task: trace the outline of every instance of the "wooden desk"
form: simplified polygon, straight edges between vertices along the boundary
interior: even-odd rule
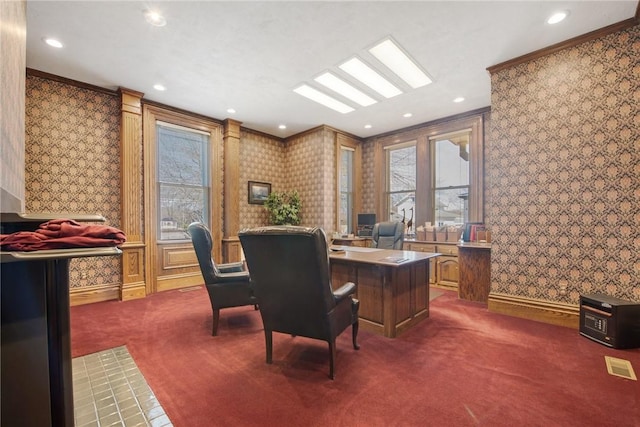
[[[332,284],[336,289],[349,280],[357,285],[356,297],[360,300],[359,316],[361,328],[390,338],[394,338],[420,321],[429,316],[429,260],[440,254],[397,250],[388,250],[347,246],[331,246],[345,252],[330,254],[331,274]],[[394,262],[391,258],[402,258],[403,262]]]
[[[370,247],[372,239],[363,237],[343,237],[339,238],[332,238],[332,245],[343,246]]]
[[[491,258],[491,243],[458,243],[459,273],[459,280],[458,295],[460,299],[487,303],[490,290],[490,286],[491,276],[490,272]]]

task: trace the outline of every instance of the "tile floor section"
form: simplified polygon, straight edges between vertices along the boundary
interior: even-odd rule
[[[135,426],[156,427],[172,427],[171,423],[125,346],[123,346],[72,359],[75,427],[97,427],[114,426],[131,427]]]

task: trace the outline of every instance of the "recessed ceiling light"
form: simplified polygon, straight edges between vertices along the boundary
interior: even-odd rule
[[[331,73],[325,72],[314,80],[321,84],[343,96],[363,106],[368,106],[377,102],[377,101]]]
[[[430,84],[432,81],[420,67],[405,54],[390,38],[369,49],[369,52],[401,78],[414,89]]]
[[[62,48],[63,46],[63,44],[61,42],[56,39],[50,38],[44,38],[43,41],[48,45],[55,48]]]
[[[466,99],[463,97],[458,97],[453,100],[454,103],[459,103],[464,101]]]
[[[305,84],[304,84],[293,90],[297,93],[323,105],[334,110],[344,114],[354,111],[353,108],[321,92]]]
[[[277,127],[280,129],[286,129],[287,127],[286,125],[282,124],[281,124]]]
[[[403,92],[388,81],[363,62],[357,58],[352,58],[352,59],[340,65],[339,68],[346,72],[383,96],[389,98],[396,96]]]
[[[368,129],[372,128],[372,125],[371,124],[367,124],[363,127],[366,129]]]
[[[407,113],[403,114],[403,117],[407,118],[412,117],[412,113]]]
[[[166,87],[164,85],[160,84],[156,84],[152,87],[156,90],[161,91],[165,91],[166,89]]]
[[[228,113],[232,114],[236,113],[236,110],[232,108],[228,108],[227,111]]]
[[[159,13],[155,11],[151,10],[145,10],[144,13],[145,18],[148,23],[154,26],[162,27],[166,25],[166,19]]]
[[[550,24],[554,24],[558,23],[562,21],[569,15],[569,11],[560,11],[555,13],[550,17],[548,18],[547,23]]]

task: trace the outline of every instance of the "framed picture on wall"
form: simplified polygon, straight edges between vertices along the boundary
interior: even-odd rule
[[[262,182],[248,181],[248,204],[263,204],[271,192],[271,184]]]

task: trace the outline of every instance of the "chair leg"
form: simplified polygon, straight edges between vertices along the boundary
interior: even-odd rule
[[[357,344],[357,337],[359,329],[359,322],[356,318],[356,320],[352,325],[352,341],[354,349],[359,350],[361,345]]]
[[[272,361],[272,348],[273,344],[272,339],[272,331],[269,330],[269,331],[265,329],[266,354],[266,363],[271,365]]]
[[[219,309],[213,309],[213,321],[212,332],[212,336],[216,336],[218,327],[220,311]]]
[[[336,356],[336,348],[335,339],[334,339],[330,341],[329,342],[330,362],[330,370],[329,375],[330,379],[334,380],[335,379],[334,370],[334,363]]]

